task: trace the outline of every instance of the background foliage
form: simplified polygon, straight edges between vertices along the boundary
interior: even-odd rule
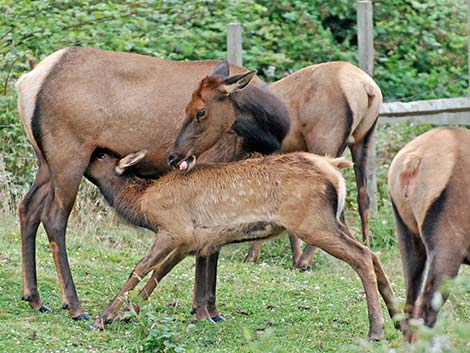
[[[57,49],[76,44],[114,50],[133,52],[177,60],[224,58],[226,50],[225,35],[227,23],[237,21],[243,23],[244,66],[256,69],[265,80],[273,81],[305,66],[324,61],[343,60],[357,63],[356,12],[355,1],[347,0],[324,1],[242,0],[183,1],[179,0],[138,1],[54,1],[50,0],[26,1],[0,0],[0,152],[5,160],[7,174],[12,184],[12,193],[23,189],[31,180],[32,153],[16,113],[16,95],[13,84],[18,77],[29,70],[26,59],[31,57],[37,62]],[[425,1],[381,0],[374,1],[375,39],[376,56],[375,77],[382,89],[386,100],[411,100],[462,95],[466,94],[465,1],[433,0]]]

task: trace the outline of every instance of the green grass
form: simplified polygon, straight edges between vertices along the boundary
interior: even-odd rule
[[[61,298],[51,254],[44,231],[40,228],[37,241],[38,281],[42,299],[54,311],[45,314],[33,311],[21,298],[20,234],[15,218],[9,214],[0,218],[0,246],[2,250],[0,272],[0,352],[125,352],[142,350],[145,343],[150,347],[169,343],[188,352],[337,352],[388,351],[389,347],[401,349],[401,335],[393,328],[391,320],[386,316],[385,336],[386,344],[370,346],[363,343],[368,329],[366,302],[358,276],[345,264],[320,251],[316,255],[313,270],[303,273],[291,270],[289,243],[283,239],[272,241],[264,246],[259,264],[246,264],[242,262],[248,246],[234,246],[223,249],[218,274],[218,305],[227,321],[214,325],[204,322],[195,322],[190,313],[194,266],[194,258],[188,258],[176,267],[162,282],[150,299],[142,314],[128,323],[113,324],[102,332],[90,331],[88,322],[73,322],[67,312],[61,309]],[[88,215],[79,222],[72,220],[68,237],[68,252],[73,274],[82,304],[92,317],[96,317],[128,277],[130,271],[153,241],[153,234],[118,224],[107,215],[102,218]],[[449,338],[455,352],[470,351],[468,340],[459,336],[459,332],[469,327],[460,325],[469,321],[468,303],[470,298],[468,289],[450,298],[442,311],[440,332]],[[396,247],[378,251],[400,300],[404,293],[399,256]],[[462,278],[469,280],[468,271]],[[374,228],[374,233],[380,233],[380,228]]]

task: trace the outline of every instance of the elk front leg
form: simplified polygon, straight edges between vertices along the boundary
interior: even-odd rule
[[[89,320],[90,316],[83,309],[80,304],[70,268],[66,248],[66,230],[68,219],[76,197],[81,179],[89,160],[90,152],[83,150],[81,155],[71,160],[64,160],[54,172],[51,165],[49,165],[51,173],[55,176],[51,191],[44,202],[44,206],[41,215],[41,219],[47,234],[54,261],[61,290],[62,297],[63,309],[67,309],[74,320]]]
[[[212,320],[215,322],[225,321],[224,317],[220,314],[217,308],[216,303],[216,294],[217,272],[218,260],[220,251],[217,251],[209,256],[206,266],[206,292],[207,290],[206,299],[206,307]]]

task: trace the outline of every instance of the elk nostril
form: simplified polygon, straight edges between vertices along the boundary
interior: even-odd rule
[[[174,156],[170,154],[168,157],[168,165],[172,168],[176,168],[176,163],[175,158]]]

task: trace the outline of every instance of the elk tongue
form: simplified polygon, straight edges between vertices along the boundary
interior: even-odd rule
[[[185,161],[181,162],[180,166],[179,164],[179,168],[181,171],[185,171],[188,167],[188,163],[185,159]]]

